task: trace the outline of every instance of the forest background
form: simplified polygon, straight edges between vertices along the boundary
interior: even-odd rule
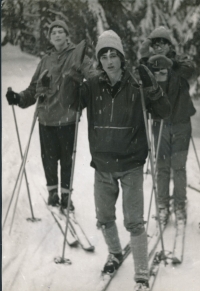
[[[170,30],[174,47],[177,53],[185,53],[194,61],[196,68],[196,73],[191,80],[192,90],[192,97],[198,98],[200,91],[200,0],[44,0],[5,0],[1,2],[1,21],[2,29],[7,33],[2,42],[2,46],[9,42],[14,45],[19,45],[22,50],[31,54],[42,57],[45,53],[49,45],[48,38],[48,28],[50,23],[56,19],[62,19],[67,23],[71,37],[72,42],[76,44],[83,39],[87,39],[88,45],[88,53],[93,59],[94,55],[94,51],[98,36],[105,30],[112,29],[121,37],[126,55],[127,62],[132,70],[137,65],[140,57],[139,52],[142,43],[148,36],[152,30],[161,25],[164,26]]]

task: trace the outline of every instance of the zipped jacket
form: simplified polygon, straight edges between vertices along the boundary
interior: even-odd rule
[[[99,171],[112,172],[121,171],[125,171],[144,164],[147,156],[148,150],[142,105],[139,87],[128,71],[126,70],[122,79],[120,86],[113,99],[108,88],[108,84],[104,72],[99,76],[90,79],[82,85],[81,96],[82,108],[87,107],[89,141],[92,158],[91,166],[95,168]],[[161,97],[157,100],[151,101],[146,94],[144,95],[146,107],[153,112],[159,118],[165,118],[169,116],[170,112],[170,105],[165,95]]]
[[[73,56],[75,48],[75,45],[71,44],[61,52],[57,52],[54,47],[47,55],[45,55],[38,65],[28,88],[20,93],[20,107],[25,108],[34,104],[39,97],[38,104],[38,112],[39,122],[44,125],[51,126],[60,126],[75,123],[79,91],[79,85],[69,74],[70,69],[74,64],[74,60]],[[81,67],[81,72],[85,78],[87,78],[94,74],[93,66],[88,57],[85,57]],[[51,80],[49,88],[43,87],[41,80],[41,74],[47,69]],[[39,98],[42,93],[45,98]]]

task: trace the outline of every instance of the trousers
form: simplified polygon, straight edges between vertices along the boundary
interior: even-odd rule
[[[164,122],[158,158],[157,169],[157,181],[159,204],[160,207],[169,207],[170,191],[170,185],[171,169],[172,173],[174,187],[173,191],[174,203],[175,207],[184,207],[186,199],[186,188],[187,184],[186,173],[186,164],[189,146],[191,135],[191,121],[185,123],[171,124]],[[153,130],[155,143],[155,147],[157,148],[159,131],[160,126],[160,122],[154,122],[153,126]]]
[[[139,235],[144,232],[143,207],[143,166],[141,166],[130,170],[122,172],[103,172],[95,171],[95,175],[94,192],[96,212],[96,218],[100,224],[108,224],[116,220],[115,210],[115,205],[118,198],[119,192],[119,182],[121,183],[122,193],[124,224],[127,230],[133,235]]]
[[[60,170],[61,190],[63,193],[68,191],[70,185],[70,181],[72,164],[72,157],[74,141],[75,131],[75,124],[63,126],[45,126],[39,123],[39,129],[41,150],[41,154],[43,166],[47,183],[48,191],[58,187],[58,163],[60,160]]]

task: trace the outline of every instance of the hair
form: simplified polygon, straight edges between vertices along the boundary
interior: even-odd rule
[[[69,35],[68,31],[61,26],[59,25],[55,25],[54,27],[53,25],[49,31],[49,34],[50,36],[53,29],[53,28],[57,27],[55,28],[62,28],[65,32],[67,37]]]
[[[126,65],[125,59],[123,55],[116,49],[111,47],[105,47],[101,49],[98,53],[97,57],[98,63],[97,68],[98,70],[102,70],[103,69],[102,65],[100,61],[101,56],[106,53],[109,51],[107,50],[115,50],[121,61],[121,68],[124,69],[125,69]]]

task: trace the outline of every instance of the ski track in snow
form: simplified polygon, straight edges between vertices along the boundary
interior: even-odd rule
[[[41,195],[47,198],[47,192],[45,188],[45,180],[40,155],[40,148],[37,122],[33,133],[26,168],[33,206],[34,216],[43,220],[34,223],[25,221],[27,217],[31,217],[25,181],[23,180],[11,235],[9,235],[15,197],[14,197],[5,227],[2,233],[3,238],[2,257],[2,277],[3,291],[98,291],[100,272],[107,257],[107,250],[100,231],[96,230],[96,224],[93,194],[93,184],[94,170],[89,166],[90,158],[87,136],[87,121],[84,111],[79,126],[77,156],[74,179],[74,192],[72,198],[75,204],[77,217],[95,248],[95,253],[86,253],[80,247],[76,249],[65,246],[65,257],[72,261],[72,265],[54,264],[54,257],[61,256],[63,244],[63,237],[59,229],[45,205]],[[7,105],[5,94],[8,87],[12,87],[14,91],[19,92],[27,87],[39,61],[36,57],[21,52],[19,48],[7,44],[2,50],[2,205],[2,222],[5,216],[19,169],[21,160],[11,107]],[[200,253],[199,249],[200,241],[200,230],[197,225],[200,220],[200,193],[188,188],[188,219],[186,233],[184,260],[181,266],[162,265],[153,291],[163,291],[167,290],[174,291],[200,291]],[[109,286],[108,291],[124,290],[129,291],[133,290],[133,279],[134,275],[132,257],[130,254]],[[34,114],[34,106],[25,110],[15,107],[23,152],[27,143]],[[200,174],[192,145],[190,145],[187,167],[188,171],[188,183],[193,185],[200,189]],[[193,101],[198,112],[192,120],[193,126],[193,136],[198,153],[200,157],[200,131],[199,127],[200,115],[200,100]],[[126,245],[129,239],[129,235],[124,228],[123,221],[121,196],[117,204],[117,220],[122,246]],[[144,188],[145,202],[145,219],[147,219],[149,197],[151,192],[151,180],[149,174],[145,180]],[[172,237],[175,230],[172,221],[165,233],[164,240],[166,250],[171,250],[173,243]],[[155,226],[152,218],[148,233],[152,233]]]

